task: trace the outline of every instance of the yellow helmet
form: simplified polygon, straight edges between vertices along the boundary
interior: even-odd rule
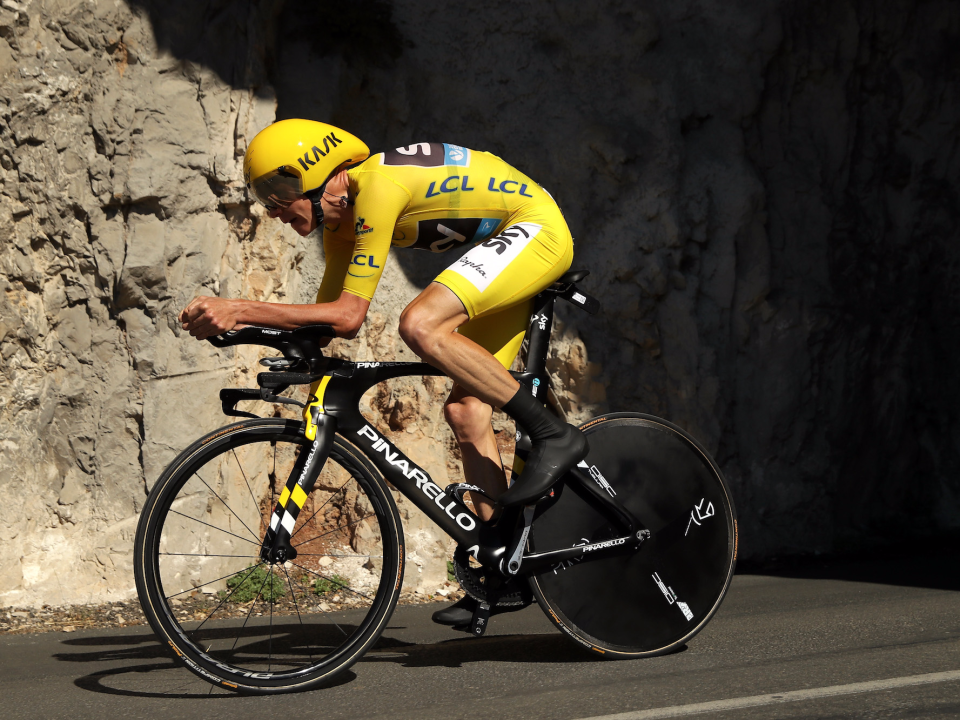
[[[369,147],[358,138],[329,124],[302,119],[289,119],[277,122],[260,131],[248,145],[244,159],[244,180],[258,201],[269,209],[284,205],[324,185],[331,175],[344,166],[360,162],[369,156]]]

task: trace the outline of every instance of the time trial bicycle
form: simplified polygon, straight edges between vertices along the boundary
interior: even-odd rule
[[[359,411],[361,396],[379,382],[401,377],[443,375],[429,364],[405,362],[351,362],[323,355],[323,344],[334,335],[332,327],[315,325],[290,331],[250,326],[209,339],[218,348],[251,343],[279,350],[281,357],[263,359],[257,389],[225,389],[219,392],[225,414],[249,418],[210,433],[179,454],[154,485],[140,517],[135,542],[136,584],[142,608],[155,633],[190,670],[213,684],[239,692],[265,694],[304,690],[328,684],[375,645],[397,604],[404,575],[405,547],[400,515],[390,488],[406,497],[457,543],[453,570],[465,591],[479,602],[468,631],[482,636],[496,610],[536,601],[557,628],[582,648],[605,658],[637,658],[669,653],[695,636],[717,611],[731,581],[737,556],[737,523],[730,493],[718,467],[703,446],[676,425],[646,414],[615,411],[580,425],[589,440],[590,454],[535,505],[505,509],[493,521],[482,521],[462,497],[481,489],[459,482],[442,488]],[[536,297],[525,344],[525,366],[513,375],[534,394],[546,400],[550,383],[546,361],[556,299],[562,298],[595,314],[600,304],[576,286],[587,273],[573,270]],[[303,421],[260,417],[235,407],[245,400],[301,404]],[[530,446],[529,436],[517,427],[514,478]],[[311,385],[306,404],[281,395],[289,387]]]

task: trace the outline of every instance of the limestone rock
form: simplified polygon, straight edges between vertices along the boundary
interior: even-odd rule
[[[221,352],[183,335],[175,314],[198,293],[284,302],[310,301],[323,272],[319,239],[298,237],[249,203],[239,167],[248,140],[276,117],[313,116],[349,128],[378,150],[425,140],[448,141],[495,152],[551,190],[577,238],[575,265],[593,272],[583,285],[605,305],[596,319],[562,306],[549,364],[560,405],[573,421],[613,409],[660,414],[690,430],[716,455],[735,492],[745,555],[836,550],[874,541],[904,526],[933,531],[960,527],[957,433],[958,255],[956,45],[960,10],[951,0],[840,0],[831,4],[749,1],[488,3],[446,11],[433,3],[368,1],[337,7],[307,0],[206,2],[4,0],[0,9],[0,485],[0,604],[68,603],[132,597],[131,547],[138,511],[164,465],[191,440],[225,422],[215,398],[219,387],[251,385],[258,354],[249,348]],[[431,378],[391,382],[365,398],[364,412],[442,482],[460,478],[457,454],[440,409],[447,382]],[[395,334],[399,312],[452,258],[393,253],[364,329],[354,342],[335,341],[332,352],[360,359],[415,359]],[[428,593],[443,582],[450,545],[408,502],[400,501],[408,542],[407,587]],[[499,415],[495,425],[507,439],[510,425]]]

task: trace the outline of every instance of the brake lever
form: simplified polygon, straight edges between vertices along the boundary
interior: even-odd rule
[[[236,409],[236,404],[241,401],[248,400],[261,400],[261,391],[257,389],[244,389],[226,388],[220,390],[219,395],[221,402],[222,412],[226,415],[236,417],[244,417],[257,419],[259,416],[249,412]]]

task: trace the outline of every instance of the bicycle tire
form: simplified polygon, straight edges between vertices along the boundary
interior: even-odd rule
[[[733,576],[737,551],[737,526],[734,506],[721,472],[706,450],[685,431],[662,419],[638,413],[614,413],[592,419],[580,427],[589,440],[590,451],[586,461],[613,488],[617,499],[652,533],[637,552],[595,560],[563,564],[529,577],[534,596],[550,620],[578,645],[607,658],[645,657],[665,654],[677,649],[702,630],[718,609]],[[528,543],[530,551],[545,551],[616,538],[619,532],[586,501],[586,494],[571,481],[562,486],[555,499],[539,504]]]
[[[272,566],[259,560],[260,544],[278,494],[282,490],[298,453],[309,446],[298,422],[274,418],[250,420],[227,426],[198,440],[171,463],[151,491],[138,523],[134,556],[136,583],[143,611],[157,635],[191,671],[213,684],[241,693],[266,694],[306,690],[328,683],[358,660],[375,643],[390,618],[399,596],[403,572],[404,544],[399,512],[381,476],[354,448],[338,437],[291,534],[299,556],[285,564]]]

